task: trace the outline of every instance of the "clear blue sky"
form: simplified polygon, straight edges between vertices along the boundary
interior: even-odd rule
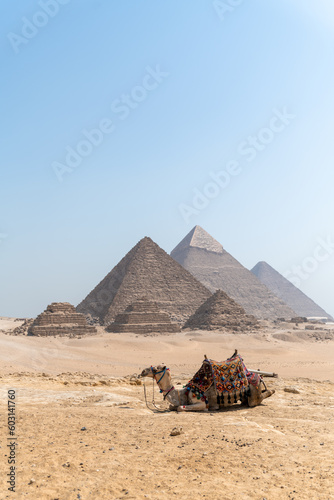
[[[283,274],[300,265],[300,288],[334,316],[334,244],[318,250],[319,239],[334,241],[333,150],[334,92],[334,5],[332,0],[259,0],[238,2],[202,0],[137,1],[93,0],[3,0],[0,5],[1,46],[1,107],[0,316],[35,316],[53,301],[80,302],[140,238],[149,236],[168,252],[198,223],[249,269],[263,259]],[[225,184],[213,183],[210,173],[219,173]],[[90,133],[99,126],[103,131]],[[211,192],[211,200],[202,197]]]

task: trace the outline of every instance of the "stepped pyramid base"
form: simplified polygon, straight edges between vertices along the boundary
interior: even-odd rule
[[[175,333],[180,331],[180,326],[175,323],[171,323],[169,315],[165,312],[161,312],[155,302],[149,301],[145,298],[141,298],[133,304],[127,307],[123,313],[117,315],[114,322],[107,327],[107,331],[115,333],[138,333],[142,334],[151,333]]]
[[[96,333],[97,331],[95,327],[87,325],[88,326],[82,326],[72,325],[68,324],[68,325],[59,326],[55,325],[43,327],[37,326],[34,327],[29,330],[27,336],[61,336],[80,335],[84,335]]]
[[[141,334],[152,333],[175,333],[180,332],[180,327],[176,324],[170,324],[166,323],[162,324],[144,324],[146,323],[140,324],[122,324],[112,323],[107,329],[108,332],[119,333],[137,333]]]

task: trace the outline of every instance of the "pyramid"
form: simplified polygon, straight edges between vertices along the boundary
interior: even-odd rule
[[[193,275],[176,262],[150,238],[146,237],[141,240],[126,255],[77,307],[77,311],[85,314],[90,313],[93,317],[97,317],[100,322],[107,325],[115,319],[116,315],[121,313],[131,304],[145,295],[148,300],[156,302],[159,310],[167,312],[172,320],[183,324],[199,305],[211,295],[210,291],[203,285],[195,279]]]
[[[95,333],[97,329],[93,326],[89,326],[84,315],[77,312],[74,306],[66,302],[64,303],[53,303],[47,306],[47,309],[36,318],[28,329],[28,336],[49,336],[58,335],[62,336],[71,335],[79,335]]]
[[[213,238],[203,229],[199,226],[195,226],[190,232],[174,249],[171,253],[172,257],[191,273],[205,286],[213,293],[220,288],[244,308],[247,314],[252,314],[258,318],[273,319],[279,317],[290,318],[297,315],[294,311],[256,278],[256,276],[243,266],[225,250],[222,245]]]
[[[156,303],[152,301],[148,301],[146,297],[145,297],[138,300],[126,308],[126,310],[122,313],[117,315],[114,322],[109,325],[107,329],[110,332],[119,333],[130,332],[143,334],[156,333],[174,333],[180,331],[180,326],[176,323],[172,323],[168,314],[160,311]]]
[[[298,316],[307,317],[317,317],[333,319],[329,314],[289,281],[268,264],[262,261],[255,265],[251,271],[262,283],[278,297],[282,299],[287,304],[296,312]]]
[[[218,290],[201,305],[197,310],[187,321],[184,326],[184,328],[211,330],[222,329],[238,332],[248,331],[258,326],[258,321],[254,316],[246,314],[244,309],[226,294],[225,292]]]

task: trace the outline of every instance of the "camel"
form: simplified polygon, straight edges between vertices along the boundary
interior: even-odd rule
[[[149,377],[155,380],[164,398],[168,400],[170,404],[169,410],[175,410],[179,412],[190,411],[214,411],[231,405],[237,402],[238,398],[244,404],[248,404],[249,407],[254,407],[260,405],[262,401],[275,393],[275,390],[267,390],[262,378],[258,376],[252,382],[247,385],[247,390],[242,391],[232,390],[231,395],[223,395],[219,396],[216,390],[215,384],[213,384],[204,392],[197,392],[189,387],[190,383],[181,390],[175,389],[172,380],[170,370],[164,364],[147,368],[142,371],[141,377]],[[235,352],[232,357],[228,359],[225,363],[240,359],[242,363],[242,358]],[[244,367],[247,373],[248,380],[252,379],[252,374]],[[207,362],[210,367],[210,362],[206,357],[202,366]]]

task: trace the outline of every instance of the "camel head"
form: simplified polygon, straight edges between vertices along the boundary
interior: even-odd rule
[[[166,366],[164,364],[160,364],[162,365],[148,367],[143,370],[140,376],[143,377],[149,377],[154,378],[157,373],[162,372],[165,370],[167,370]]]

